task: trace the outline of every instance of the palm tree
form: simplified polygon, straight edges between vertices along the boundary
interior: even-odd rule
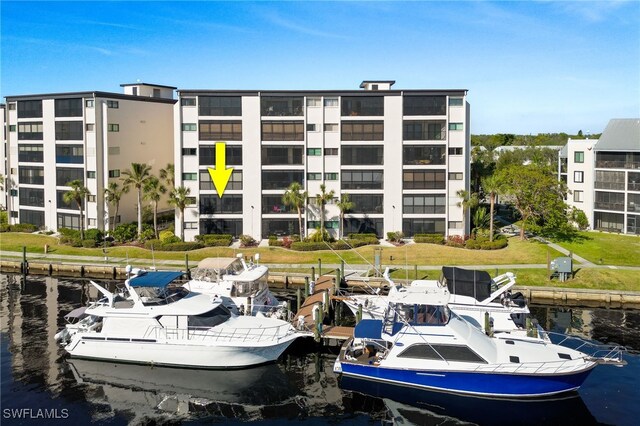
[[[490,202],[490,241],[493,241],[494,233],[494,208],[497,196],[500,190],[500,184],[499,180],[493,175],[486,177],[482,179],[481,184],[483,190],[485,194],[489,194]]]
[[[343,226],[344,218],[344,214],[350,210],[354,207],[354,202],[350,201],[349,194],[342,194],[340,200],[336,204],[340,211],[340,238],[344,238],[344,231]]]
[[[180,213],[180,237],[183,242],[184,240],[184,224],[183,226],[184,211],[188,203],[188,197],[190,193],[190,188],[186,188],[183,186],[175,188],[169,193],[169,204],[174,206],[179,209]]]
[[[76,203],[79,209],[80,213],[80,234],[81,240],[84,240],[84,211],[83,209],[85,200],[87,196],[91,195],[89,189],[84,186],[84,181],[77,179],[67,183],[67,186],[71,187],[71,189],[63,194],[63,199],[65,203],[70,204],[74,202]]]
[[[470,193],[468,191],[461,189],[456,192],[456,194],[461,200],[457,203],[457,207],[461,207],[463,210],[463,226],[465,230],[466,235],[466,217],[467,211],[473,209],[478,206],[479,202],[478,197],[476,193]]]
[[[321,223],[320,230],[323,242],[324,240],[324,220],[325,212],[324,208],[327,203],[334,199],[335,192],[333,189],[327,193],[325,184],[320,184],[320,190],[321,190],[320,194],[316,194],[316,198],[315,201],[318,206],[320,210],[320,217]]]
[[[285,205],[289,207],[295,207],[298,213],[299,225],[300,239],[302,240],[304,237],[302,219],[302,209],[305,207],[308,196],[308,192],[306,191],[302,192],[302,185],[297,182],[292,182],[289,186],[287,190],[283,195],[282,200]]]
[[[150,180],[148,180],[144,187],[144,198],[152,202],[153,208],[153,217],[155,236],[156,240],[158,238],[157,217],[157,208],[158,204],[163,194],[167,193],[167,188],[163,185],[157,177],[153,176]]]
[[[161,179],[165,180],[168,185],[169,185],[171,190],[175,188],[175,168],[173,163],[168,163],[166,167],[164,169],[160,169],[159,174]]]
[[[144,187],[153,176],[150,174],[151,166],[145,164],[135,163],[131,163],[131,170],[126,170],[121,173],[126,176],[123,180],[123,185],[128,187],[132,186],[136,188],[137,192],[138,224],[138,238],[140,238],[142,231],[142,192]]]
[[[473,215],[474,232],[477,236],[477,230],[485,229],[490,226],[490,216],[488,215],[485,206],[480,208],[476,209]]]
[[[129,191],[129,187],[124,185],[121,189],[117,182],[109,182],[108,187],[104,189],[104,195],[106,200],[108,204],[113,204],[115,207],[115,211],[113,217],[113,225],[115,229],[116,220],[119,208],[119,204],[121,199],[123,195]],[[107,231],[110,231],[110,227],[108,227]]]

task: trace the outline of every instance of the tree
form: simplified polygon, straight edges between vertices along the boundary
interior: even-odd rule
[[[497,178],[501,183],[502,191],[509,201],[520,214],[522,219],[522,225],[520,229],[520,238],[525,239],[525,227],[542,218],[547,221],[550,227],[560,226],[563,218],[566,223],[567,219],[565,212],[566,206],[563,201],[566,189],[560,181],[544,167],[531,164],[526,166],[520,165],[511,165],[498,171]]]
[[[304,236],[302,220],[302,209],[305,207],[308,196],[308,192],[306,191],[302,192],[302,187],[300,183],[296,182],[292,182],[286,191],[283,195],[282,200],[286,206],[296,208],[298,214],[299,224],[300,239],[302,240]]]
[[[483,178],[481,185],[484,192],[489,196],[490,206],[490,241],[493,241],[494,235],[494,210],[496,198],[500,191],[500,183],[494,174],[493,175]]]
[[[180,237],[183,242],[184,240],[184,227],[183,223],[184,217],[184,211],[188,203],[188,197],[190,193],[190,188],[185,188],[183,185],[172,190],[169,195],[169,204],[175,206],[180,212]]]
[[[89,190],[84,184],[82,180],[77,179],[67,183],[67,186],[71,187],[71,189],[63,194],[63,199],[65,203],[70,204],[74,202],[76,203],[79,209],[80,215],[80,234],[81,240],[84,240],[84,211],[83,207],[87,196],[91,195]]]
[[[115,210],[113,218],[113,226],[115,229],[115,226],[119,208],[119,204],[123,195],[129,191],[129,187],[126,186],[120,187],[117,182],[111,181],[108,185],[104,190],[104,195],[106,200],[108,204],[112,204],[115,206]],[[111,229],[108,225],[107,229],[108,233]]]
[[[160,179],[164,180],[169,186],[171,190],[175,188],[175,168],[173,163],[168,163],[167,166],[159,171]]]
[[[326,185],[321,183],[320,188],[321,192],[316,195],[315,201],[319,208],[320,212],[320,219],[321,223],[320,230],[323,240],[324,240],[325,226],[324,228],[325,214],[325,207],[327,203],[334,199],[335,191],[333,190],[326,192]]]
[[[461,189],[456,192],[456,194],[460,199],[460,201],[456,203],[457,207],[461,207],[463,210],[463,225],[466,234],[466,218],[467,212],[475,208],[479,205],[478,195],[475,193],[471,193],[468,191]]]
[[[487,214],[486,207],[481,207],[476,209],[473,215],[473,222],[475,229],[473,230],[477,233],[478,230],[486,229],[486,228],[491,226],[490,224],[491,216]]]
[[[135,163],[131,163],[131,170],[126,170],[121,173],[126,177],[123,179],[123,185],[129,187],[133,186],[137,192],[138,234],[138,238],[140,238],[142,231],[142,196],[143,188],[152,177],[150,173],[152,167],[145,164]]]
[[[336,203],[340,211],[340,238],[344,238],[344,228],[343,224],[344,220],[344,214],[349,211],[354,207],[354,203],[350,199],[348,194],[342,194],[340,200]]]
[[[153,219],[155,238],[158,239],[157,216],[157,207],[160,200],[163,194],[167,193],[167,188],[163,185],[157,177],[153,176],[148,180],[144,187],[144,198],[152,202],[153,210]]]

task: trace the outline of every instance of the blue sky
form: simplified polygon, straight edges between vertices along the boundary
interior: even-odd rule
[[[1,2],[1,96],[92,90],[121,92],[120,84],[139,81],[176,86],[185,89],[357,89],[361,80],[396,80],[395,89],[468,89],[472,115],[471,133],[480,133],[601,132],[611,118],[640,117],[640,0],[608,2],[277,2]]]

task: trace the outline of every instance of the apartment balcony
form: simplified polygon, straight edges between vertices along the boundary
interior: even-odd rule
[[[598,210],[602,210],[617,211],[624,212],[625,210],[625,204],[623,203],[613,203],[595,202],[594,204],[594,208]]]
[[[623,161],[601,160],[596,162],[596,168],[622,169],[640,169],[640,162],[632,161],[633,162]]]

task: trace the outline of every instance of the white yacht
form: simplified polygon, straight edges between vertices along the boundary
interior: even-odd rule
[[[268,268],[263,265],[254,262],[246,263],[241,254],[234,258],[206,258],[199,262],[198,267],[191,272],[192,279],[184,286],[192,291],[221,297],[226,308],[236,314],[255,315],[259,313],[284,319],[284,313],[286,309],[286,303],[279,301],[269,289],[268,284]]]
[[[105,297],[93,303],[82,312],[77,310],[73,315],[77,321],[66,326],[56,337],[72,357],[194,368],[241,368],[275,361],[300,334],[288,323],[278,319],[261,316],[238,316],[228,310],[220,297],[191,292],[175,280],[182,276],[182,272],[151,272],[139,271],[136,275],[127,279],[123,293],[112,293],[94,282],[90,282]]]
[[[352,295],[343,301],[355,315],[361,307],[363,319],[382,319],[388,304],[389,298],[399,294],[405,294],[409,297],[419,297],[430,289],[447,288],[450,293],[449,308],[485,333],[506,333],[547,339],[545,332],[530,316],[530,311],[523,296],[519,292],[512,296],[511,291],[515,283],[514,273],[508,272],[492,279],[486,271],[467,270],[455,267],[443,267],[440,280],[415,280],[408,286],[396,284],[390,279],[387,269],[383,275],[390,285],[388,296],[374,295]]]

